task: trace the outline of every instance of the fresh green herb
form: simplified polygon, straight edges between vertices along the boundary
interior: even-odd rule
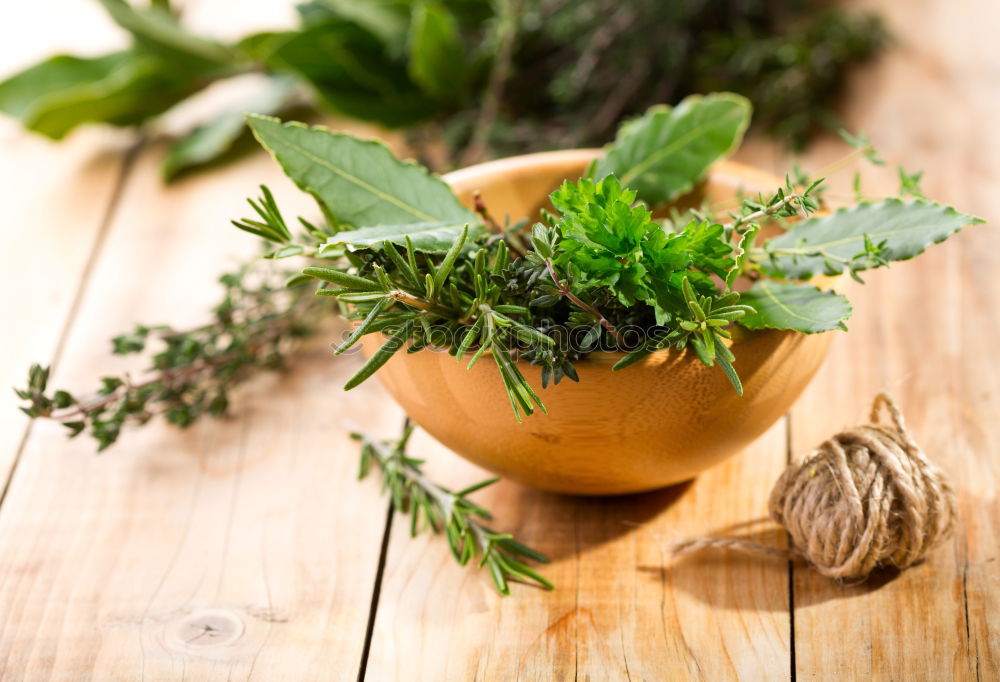
[[[455,492],[426,478],[422,470],[423,461],[406,455],[406,446],[414,428],[408,425],[398,440],[381,441],[361,432],[350,435],[361,444],[359,478],[365,478],[373,468],[378,468],[383,478],[383,489],[389,492],[395,512],[410,515],[410,532],[412,537],[425,528],[435,533],[444,532],[454,558],[461,566],[478,557],[479,566],[488,570],[498,592],[509,596],[509,582],[514,580],[537,584],[546,589],[555,587],[550,581],[525,564],[525,560],[547,563],[548,559],[538,552],[516,541],[512,535],[495,532],[484,524],[493,518],[488,511],[469,499],[469,495],[497,482],[498,478],[487,479]]]
[[[214,309],[214,319],[208,324],[189,330],[177,330],[165,325],[137,325],[134,330],[111,339],[114,355],[142,354],[153,341],[159,345],[145,377],[134,379],[128,375],[102,377],[100,389],[90,395],[79,395],[63,390],[49,391],[49,369],[33,364],[26,389],[16,389],[16,394],[28,404],[21,408],[30,418],[47,417],[63,423],[72,438],[87,430],[101,451],[115,442],[126,425],[141,425],[158,415],[177,426],[186,427],[203,415],[220,416],[227,412],[232,388],[261,369],[282,368],[290,344],[312,333],[325,306],[305,288],[284,288],[284,276],[244,268],[220,278],[226,295]]]
[[[741,295],[740,301],[753,310],[740,320],[740,324],[751,329],[792,329],[805,333],[817,333],[836,329],[847,330],[845,321],[852,315],[852,306],[847,299],[830,290],[824,291],[814,286],[802,283],[765,280],[757,281],[747,292]]]
[[[815,217],[766,242],[755,254],[763,263],[762,268],[772,276],[794,279],[807,279],[820,274],[835,275],[847,269],[851,274],[917,256],[932,244],[943,241],[966,225],[981,223],[981,219],[963,215],[951,207],[921,199],[906,201],[890,198],[876,203],[863,202],[849,208],[841,209],[828,216]]]
[[[750,120],[751,105],[748,99],[726,93],[705,98],[696,96],[689,97],[676,107],[659,106],[652,108],[642,117],[622,125],[614,143],[596,165],[594,174],[598,179],[614,173],[622,184],[635,189],[637,197],[650,206],[662,205],[691,190],[695,182],[701,180],[713,162],[728,155],[739,146]]]
[[[115,353],[141,353],[152,336],[166,345],[153,359],[152,377],[136,384],[127,377],[105,377],[97,396],[83,400],[66,391],[48,392],[48,370],[33,365],[26,390],[17,390],[28,416],[60,419],[72,437],[88,429],[102,449],[115,441],[125,423],[142,424],[158,412],[182,427],[203,414],[223,414],[231,387],[257,369],[279,364],[286,342],[307,333],[329,296],[356,327],[334,353],[339,355],[368,335],[383,341],[345,386],[348,391],[372,376],[397,353],[444,349],[469,368],[479,361],[493,362],[518,421],[546,408],[535,386],[580,379],[574,365],[596,351],[623,353],[613,370],[623,370],[659,349],[674,348],[723,373],[741,396],[743,388],[731,342],[733,326],[812,333],[844,328],[853,308],[843,295],[808,283],[815,276],[859,273],[913,257],[979,219],[923,198],[889,198],[821,214],[823,182],[795,169],[774,192],[744,198],[737,209],[722,217],[698,210],[673,211],[666,201],[698,183],[710,166],[733,149],[749,122],[749,106],[729,93],[683,101],[673,111],[658,107],[629,124],[581,178],[569,178],[550,195],[553,210],[500,226],[478,196],[469,211],[443,182],[415,164],[399,161],[381,144],[264,117],[250,119],[256,135],[298,186],[316,198],[323,220],[290,227],[269,189],[249,202],[254,215],[233,224],[268,243],[270,259],[305,258],[307,263],[283,291],[268,282],[252,286],[244,273],[223,278],[228,293],[211,324],[185,333],[149,326],[115,339]],[[445,532],[456,559],[463,564],[477,555],[504,595],[512,578],[552,586],[521,561],[545,557],[482,525],[489,514],[466,497],[492,480],[455,493],[424,478],[418,461],[404,454],[409,430],[397,442],[381,442],[362,435],[361,474],[378,466],[398,512],[409,512],[414,534],[422,525]],[[866,138],[857,135],[855,156],[881,161]],[[904,191],[915,195],[920,175],[899,172]],[[760,240],[765,228],[785,228],[775,236]]]
[[[674,102],[693,92],[728,89],[742,92],[757,104],[761,121],[778,136],[800,146],[814,127],[834,125],[828,105],[849,68],[873,55],[886,38],[878,19],[789,0],[663,4],[658,0],[623,0],[610,9],[595,0],[365,0],[314,0],[298,5],[299,25],[293,30],[257,33],[227,44],[193,33],[184,26],[178,10],[167,1],[143,5],[122,0],[100,0],[110,17],[133,38],[131,47],[99,57],[56,56],[0,81],[0,110],[19,119],[25,127],[58,140],[84,123],[101,122],[119,126],[141,126],[210,85],[252,73],[261,76],[260,91],[232,108],[213,112],[174,143],[162,166],[165,179],[247,149],[243,113],[286,115],[295,110],[334,112],[392,127],[409,127],[413,144],[433,157],[424,140],[446,141],[445,165],[474,163],[487,157],[540,149],[605,143],[621,120],[655,104]],[[648,188],[636,184],[641,197]]]
[[[660,348],[690,349],[704,365],[719,367],[740,394],[743,390],[730,342],[732,325],[813,333],[845,328],[852,308],[844,296],[802,282],[816,276],[847,272],[860,281],[860,272],[912,257],[978,219],[925,199],[869,201],[826,215],[813,215],[820,207],[823,178],[811,179],[798,169],[770,194],[748,197],[724,221],[694,210],[666,222],[654,219],[653,211],[699,181],[709,166],[732,150],[749,123],[749,105],[737,96],[725,93],[691,98],[671,110],[655,106],[645,117],[629,122],[582,179],[569,178],[549,196],[554,209],[532,225],[526,220],[501,228],[478,198],[475,212],[463,207],[447,185],[415,164],[396,160],[382,144],[265,117],[251,117],[254,132],[294,182],[316,199],[325,221],[319,226],[300,218],[301,230],[291,230],[268,189],[250,203],[255,215],[234,225],[273,244],[269,258],[306,257],[310,261],[293,282],[318,281],[317,295],[338,299],[341,313],[357,325],[336,353],[352,348],[366,335],[379,335],[385,340],[344,386],[350,390],[374,375],[395,353],[442,347],[470,368],[481,360],[493,362],[518,420],[546,408],[522,361],[539,367],[541,387],[578,376],[573,364],[596,351],[624,352],[619,371]],[[190,410],[175,409],[176,421],[184,424],[214,392],[191,368],[212,367],[216,344],[195,338],[186,361],[160,361],[157,368],[183,371],[184,391],[199,396]],[[31,416],[50,416],[53,398],[28,390]],[[768,221],[782,220],[787,230],[761,242],[756,236]],[[859,154],[880,162],[868,139],[849,135]],[[265,329],[270,318],[259,321],[250,316],[224,331],[235,339],[239,324]],[[742,277],[753,284],[742,295],[736,286]],[[173,384],[167,380],[166,403],[174,399]]]
[[[627,353],[615,368],[622,369],[656,349],[690,347],[703,364],[720,368],[739,393],[743,393],[730,344],[732,324],[813,333],[844,327],[852,307],[841,294],[789,281],[848,271],[858,281],[862,271],[910,258],[978,219],[929,201],[888,199],[818,216],[823,178],[812,180],[799,171],[771,194],[747,198],[725,223],[696,212],[665,227],[651,212],[698,182],[711,164],[731,152],[749,123],[749,106],[744,99],[726,93],[688,99],[673,109],[654,107],[645,117],[626,123],[616,139],[580,180],[568,179],[549,196],[554,210],[530,228],[501,229],[479,201],[478,216],[461,207],[445,185],[412,164],[397,162],[385,148],[322,130],[255,117],[254,130],[294,181],[317,198],[324,213],[342,220],[339,232],[308,235],[294,248],[327,261],[323,268],[308,268],[302,273],[325,282],[318,293],[339,298],[345,315],[359,324],[343,348],[351,347],[365,334],[381,332],[387,340],[348,383],[350,389],[373,374],[398,351],[417,352],[429,346],[442,346],[460,359],[471,352],[470,367],[486,355],[493,359],[518,420],[545,406],[519,367],[518,358],[541,366],[541,384],[578,377],[572,363],[600,349]],[[275,224],[258,232],[288,249],[294,242],[275,207],[258,212]],[[767,220],[799,220],[784,232],[757,245],[756,236]],[[849,137],[864,157],[881,161],[865,137]],[[732,288],[741,276],[757,280],[743,296]],[[638,338],[626,338],[622,329],[639,329]]]

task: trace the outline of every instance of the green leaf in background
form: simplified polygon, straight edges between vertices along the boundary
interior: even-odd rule
[[[812,285],[800,283],[760,280],[740,296],[739,303],[753,308],[755,312],[746,315],[739,319],[739,324],[750,329],[777,329],[792,330],[805,333],[816,333],[836,329],[847,330],[845,322],[852,314],[852,306],[846,298],[832,291],[824,291]]]
[[[174,13],[162,5],[154,4],[146,8],[137,8],[125,0],[99,0],[105,9],[116,23],[134,36],[138,47],[146,49],[170,60],[182,60],[187,68],[198,65],[208,67],[226,67],[234,60],[235,54],[232,49],[218,42],[192,34],[182,27]],[[180,64],[174,62],[175,68],[180,68]]]
[[[296,100],[297,89],[294,82],[287,78],[278,77],[269,79],[261,92],[232,108],[217,115],[209,121],[197,127],[175,142],[168,152],[162,164],[162,172],[165,180],[170,181],[183,171],[213,162],[231,150],[240,138],[248,133],[245,114],[250,113],[269,115],[276,114],[287,108]]]
[[[446,7],[437,2],[428,1],[419,3],[414,10],[409,37],[410,50],[409,71],[412,79],[431,95],[442,100],[453,100],[462,93],[466,85],[465,68],[466,59],[461,41],[457,22]]]
[[[317,0],[297,7],[297,9],[307,24],[317,23],[330,17],[335,17],[351,21],[379,38],[389,50],[397,52],[397,56],[402,54],[400,46],[404,44],[407,33],[411,2],[407,0]]]
[[[379,248],[383,242],[388,241],[401,246],[406,246],[408,237],[416,250],[431,253],[445,253],[462,234],[468,224],[470,235],[474,236],[482,232],[483,226],[479,223],[443,221],[391,225],[378,225],[340,232],[328,239],[327,244],[340,244],[356,247],[372,247]]]
[[[752,108],[748,99],[731,93],[719,93],[702,96],[689,96],[675,107],[660,105],[652,107],[645,115],[622,126],[614,142],[606,148],[605,156],[597,162],[595,177],[599,179],[609,174],[616,174],[623,184],[637,191],[639,199],[654,207],[676,198],[691,189],[707,172],[711,164],[728,155],[739,145],[750,120]]]
[[[275,45],[267,60],[268,67],[277,71],[293,72],[308,82],[327,106],[344,114],[390,127],[406,126],[425,120],[439,111],[439,105],[410,80],[405,61],[391,58],[382,42],[374,35],[353,23],[341,20],[334,20],[285,35],[284,40]]]
[[[19,118],[25,127],[54,139],[60,139],[77,126],[86,122],[103,122],[124,126],[136,124],[164,111],[189,95],[196,87],[195,83],[170,72],[161,60],[129,50],[92,58],[80,58],[69,56],[55,56],[13,76],[0,84],[0,110]]]
[[[904,201],[892,198],[875,203],[864,203],[837,211],[830,215],[804,220],[786,232],[766,242],[764,251],[775,255],[769,266],[765,260],[762,267],[772,275],[790,279],[807,279],[818,274],[836,274],[847,268],[857,271],[884,264],[858,257],[866,253],[866,239],[878,248],[878,253],[885,262],[905,260],[915,257],[931,245],[943,241],[966,225],[982,223],[982,219],[960,213],[952,207],[924,200]]]
[[[248,122],[258,140],[275,157],[286,173],[301,189],[310,193],[340,221],[358,227],[443,222],[479,224],[477,216],[462,205],[446,183],[415,163],[398,161],[383,143],[372,140],[364,140],[318,127],[310,127],[297,123],[283,123],[278,119],[261,116],[250,116]]]

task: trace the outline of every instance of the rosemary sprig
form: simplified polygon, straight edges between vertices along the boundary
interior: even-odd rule
[[[453,491],[429,480],[422,471],[423,461],[406,455],[406,447],[414,427],[408,423],[398,440],[378,440],[364,433],[354,432],[350,436],[361,443],[359,478],[365,478],[375,466],[383,475],[383,490],[389,492],[394,509],[401,514],[410,514],[410,532],[412,537],[423,530],[445,534],[454,559],[463,566],[477,556],[479,566],[487,568],[498,592],[509,596],[509,581],[534,582],[546,589],[553,589],[553,583],[523,563],[523,559],[545,563],[549,560],[538,552],[516,541],[511,534],[496,533],[482,522],[493,518],[488,511],[469,499],[468,495],[496,483],[500,478],[487,479],[458,491]]]
[[[135,380],[129,374],[102,377],[100,388],[91,395],[78,395],[65,390],[48,390],[49,369],[36,364],[30,368],[27,388],[14,390],[28,404],[20,409],[30,417],[49,418],[63,423],[72,438],[88,430],[102,451],[116,441],[125,425],[143,425],[158,414],[177,426],[186,427],[203,415],[222,416],[228,411],[231,389],[260,370],[281,368],[291,343],[310,334],[325,307],[307,288],[286,289],[283,285],[284,276],[245,266],[220,278],[226,294],[214,309],[212,322],[193,329],[177,330],[165,325],[137,325],[131,332],[112,338],[114,355],[142,354],[153,340],[160,343],[145,377]]]

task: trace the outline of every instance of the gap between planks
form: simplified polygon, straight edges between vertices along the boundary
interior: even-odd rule
[[[793,558],[789,557],[787,564],[788,568],[788,600],[789,622],[789,642],[790,678],[791,682],[796,682],[797,678],[796,661],[795,636],[795,564]],[[792,430],[793,426],[792,413],[788,412],[783,418],[785,429],[786,466],[790,466],[794,457],[792,445]],[[792,548],[792,540],[790,534],[786,532],[786,546]]]
[[[66,341],[75,322],[94,270],[111,228],[116,209],[119,205],[136,159],[145,141],[140,139],[125,151],[117,162],[118,167],[112,190],[102,214],[96,234],[86,257],[79,281],[57,339],[49,364],[50,372],[56,368],[65,347]],[[24,426],[0,493],[0,514],[9,491],[23,453],[32,432],[34,421],[29,420]]]

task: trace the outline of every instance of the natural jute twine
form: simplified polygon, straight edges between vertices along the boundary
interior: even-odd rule
[[[904,569],[919,561],[952,534],[957,516],[955,493],[944,472],[931,463],[909,433],[901,413],[891,395],[881,392],[872,403],[870,423],[840,432],[787,468],[772,489],[769,506],[770,517],[787,530],[793,548],[784,550],[737,538],[689,538],[672,544],[673,553],[688,553],[713,548],[784,557],[801,556],[826,577],[850,581],[862,581],[878,566],[893,566]],[[882,423],[883,409],[889,414],[891,424]]]

